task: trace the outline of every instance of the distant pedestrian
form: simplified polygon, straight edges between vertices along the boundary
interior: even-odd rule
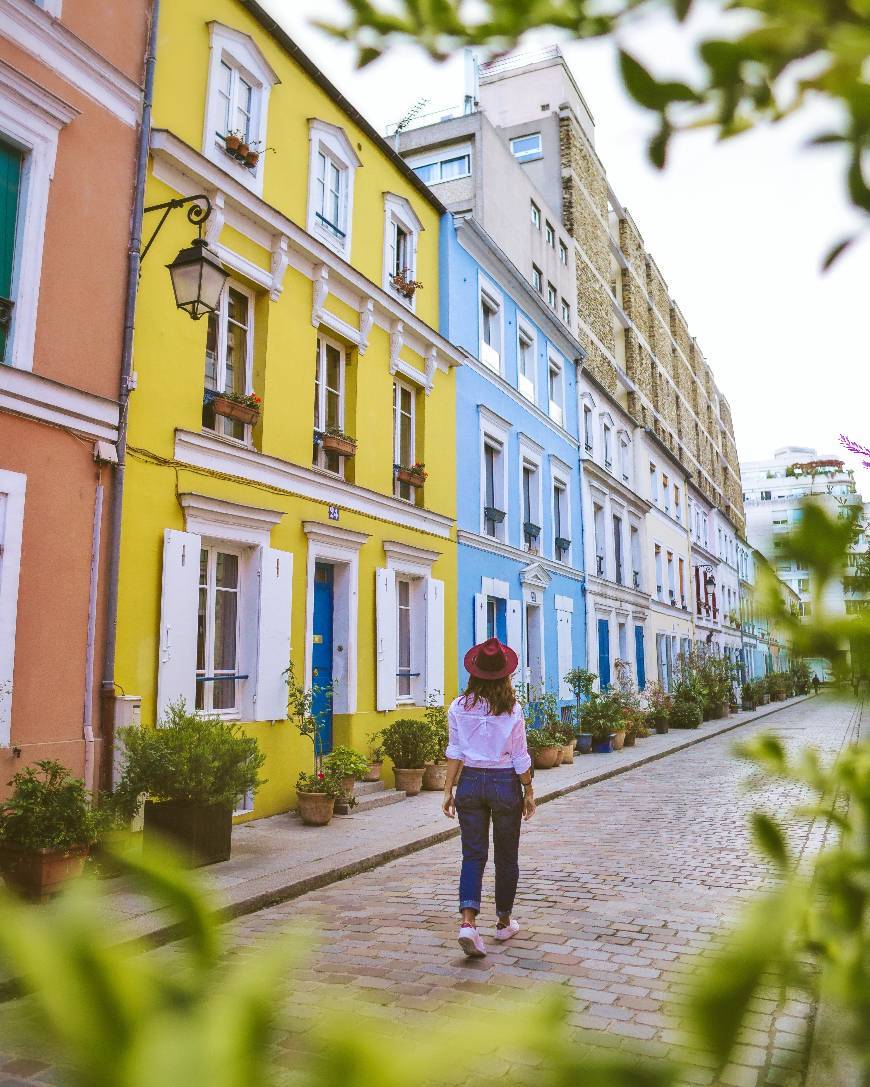
[[[518,854],[521,822],[534,816],[535,805],[523,712],[517,700],[511,678],[519,663],[516,652],[493,638],[469,649],[464,662],[470,677],[466,691],[453,702],[448,710],[449,742],[446,751],[448,762],[442,811],[451,819],[458,814],[463,849],[459,891],[461,923],[457,940],[468,957],[484,957],[487,951],[475,923],[481,907],[482,882],[489,851],[490,825],[492,821],[495,869],[495,902],[498,918],[495,938],[503,942],[519,932],[519,924],[511,917],[519,878]],[[454,797],[453,787],[458,777],[459,783]]]
[[[814,674],[812,678],[812,685],[814,690],[814,694],[818,695],[819,689],[821,684],[818,675]]]

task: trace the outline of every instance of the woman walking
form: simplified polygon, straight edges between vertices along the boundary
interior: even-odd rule
[[[459,892],[461,923],[458,940],[467,957],[485,957],[486,949],[475,922],[481,906],[482,879],[489,852],[489,829],[492,822],[495,869],[495,903],[498,916],[496,938],[505,941],[519,932],[519,924],[511,917],[519,877],[518,856],[521,821],[533,817],[535,806],[524,718],[510,678],[519,662],[514,651],[494,638],[470,648],[463,661],[470,678],[466,691],[453,702],[448,710],[449,742],[446,751],[448,763],[443,804],[444,814],[451,818],[458,814],[462,846],[462,862]],[[454,797],[453,787],[458,777],[459,783]]]

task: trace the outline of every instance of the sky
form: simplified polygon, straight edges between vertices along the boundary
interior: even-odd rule
[[[870,303],[870,239],[852,247],[828,273],[821,272],[821,261],[831,245],[853,232],[860,221],[845,199],[841,153],[838,149],[806,150],[805,139],[829,127],[830,107],[818,102],[790,121],[717,144],[709,133],[687,134],[674,143],[665,172],[656,171],[646,160],[646,140],[655,122],[628,98],[620,83],[612,43],[576,43],[545,34],[531,38],[524,48],[558,41],[596,121],[596,148],[620,201],[631,213],[732,408],[738,450],[742,460],[767,459],[779,445],[806,445],[836,455],[840,432],[870,445],[870,338],[867,334]],[[420,97],[429,99],[426,111],[459,104],[463,94],[462,57],[437,65],[414,45],[399,46],[361,72],[355,69],[354,50],[311,26],[313,18],[341,20],[342,0],[265,0],[265,5],[310,57],[379,131],[400,118]],[[622,41],[661,76],[684,76],[692,66],[691,36],[709,27],[718,15],[702,8],[688,30],[675,30],[665,18],[642,19]],[[854,456],[842,452],[866,498],[870,499],[870,474]]]

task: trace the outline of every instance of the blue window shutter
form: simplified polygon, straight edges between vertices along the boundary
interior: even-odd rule
[[[599,685],[602,690],[611,684],[610,658],[609,627],[608,620],[598,619],[598,625]]]
[[[635,642],[636,664],[637,680],[638,688],[642,690],[645,686],[646,681],[645,668],[644,629],[642,625],[635,625]]]

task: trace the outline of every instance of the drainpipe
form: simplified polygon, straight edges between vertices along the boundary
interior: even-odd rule
[[[92,547],[90,573],[85,673],[85,683],[83,717],[83,736],[85,745],[84,778],[86,790],[92,792],[94,784],[94,756],[95,742],[93,726],[93,695],[96,617],[102,514],[104,491],[102,480],[102,470],[100,466],[96,488],[92,532]]]
[[[145,61],[142,116],[139,130],[127,270],[127,285],[121,359],[119,398],[120,407],[116,465],[112,486],[110,537],[106,595],[106,632],[101,689],[103,749],[102,772],[103,783],[110,786],[113,754],[115,674],[122,511],[125,476],[128,405],[131,388],[133,337],[139,273],[144,196],[149,151],[159,8],[159,0],[152,0],[151,15]]]

